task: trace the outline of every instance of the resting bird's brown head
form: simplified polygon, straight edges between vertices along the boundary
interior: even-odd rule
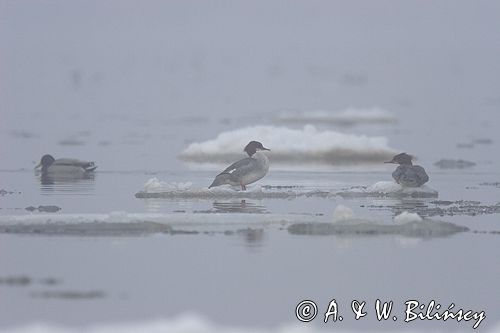
[[[264,147],[263,144],[257,141],[250,141],[243,150],[247,153],[249,157],[239,160],[231,165],[219,174],[216,177],[209,187],[210,188],[217,186],[228,184],[232,186],[241,186],[241,190],[246,190],[246,185],[253,183],[262,178],[266,175],[269,169],[269,161],[267,157],[262,151],[270,151],[270,149]]]

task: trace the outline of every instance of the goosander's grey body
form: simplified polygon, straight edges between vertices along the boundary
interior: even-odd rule
[[[241,186],[242,190],[246,190],[246,185],[253,183],[261,179],[268,173],[269,167],[269,161],[266,155],[260,151],[265,150],[270,151],[259,142],[255,141],[251,141],[243,150],[250,156],[234,163],[227,168],[218,175],[216,177],[213,182],[209,187],[210,188],[217,186],[228,184],[232,186]]]
[[[412,156],[405,153],[401,153],[393,157],[394,158],[390,161],[384,163],[394,163],[399,165],[396,169],[392,174],[392,176],[397,183],[403,186],[410,187],[419,187],[426,183],[430,179],[426,172],[424,168],[418,165],[412,165]]]
[[[34,168],[36,169],[41,168],[42,173],[81,173],[90,172],[94,171],[97,167],[94,162],[65,158],[55,159],[51,155],[47,154],[42,157],[40,163]]]

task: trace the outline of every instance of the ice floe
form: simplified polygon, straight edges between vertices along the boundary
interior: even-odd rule
[[[295,223],[288,226],[288,233],[296,235],[326,235],[349,236],[366,236],[389,235],[395,235],[418,238],[423,238],[446,237],[461,232],[469,231],[468,228],[460,226],[447,222],[423,219],[417,214],[405,212],[399,215],[394,218],[394,223],[388,224],[366,218],[357,218],[348,207],[340,205],[335,209],[334,216],[334,223]]]
[[[174,182],[169,183],[162,181],[155,177],[150,179],[145,183],[144,187],[144,191],[150,193],[162,191],[185,191],[189,190],[192,186],[192,182],[186,182],[184,183]]]
[[[333,221],[336,222],[349,220],[353,218],[354,214],[352,209],[346,206],[342,205],[338,205],[335,209],[333,215]]]
[[[470,230],[468,228],[456,225],[452,223],[439,221],[425,220],[421,222],[412,222],[401,224],[390,225],[367,222],[361,222],[364,220],[359,220],[359,223],[347,223],[343,224],[335,223],[296,223],[288,227],[289,234],[299,235],[327,235],[350,236],[354,236],[399,235],[409,237],[423,238],[446,237],[460,232],[464,232]]]
[[[273,169],[283,166],[292,166],[297,169],[316,164],[333,166],[352,165],[358,165],[380,163],[393,156],[395,151],[388,146],[387,137],[370,137],[363,135],[344,134],[339,132],[328,130],[320,131],[310,124],[301,129],[293,129],[284,127],[266,126],[253,126],[220,133],[215,139],[199,143],[192,143],[179,155],[180,159],[187,162],[206,165],[215,164],[225,164],[233,162],[244,157],[243,148],[250,140],[258,140],[272,151],[267,153]]]
[[[397,224],[402,224],[414,222],[420,222],[423,220],[421,216],[416,213],[410,213],[406,211],[403,211],[402,213],[394,217],[394,222],[399,223]]]
[[[422,201],[417,204],[408,204],[403,202],[394,204],[395,203],[370,205],[365,206],[371,210],[387,210],[399,214],[405,211],[409,213],[416,213],[423,217],[446,216],[455,216],[459,215],[466,216],[472,216],[496,214],[500,214],[500,202],[493,204],[486,204],[479,201],[461,200],[454,201],[444,200],[435,200],[433,201]]]
[[[428,216],[442,216],[447,215],[451,216],[458,215],[463,215],[472,216],[494,214],[500,214],[500,202],[495,204],[488,205],[477,201],[473,201],[459,200],[460,201],[447,202],[446,204],[437,202],[431,202],[437,206],[433,207],[428,206],[420,209]]]
[[[169,183],[161,181],[156,178],[152,178],[147,181],[144,186],[144,190],[135,194],[136,198],[154,198],[187,199],[217,199],[240,198],[252,198],[256,199],[269,198],[280,198],[284,199],[304,196],[307,197],[326,197],[335,195],[333,191],[318,189],[311,189],[295,186],[285,186],[255,185],[247,186],[247,191],[242,191],[237,188],[227,186],[223,186],[209,189],[208,187],[195,187],[191,182],[181,183]]]
[[[438,197],[438,192],[426,185],[418,187],[406,187],[391,181],[380,181],[368,187],[361,186],[345,189],[336,194],[345,197],[398,197],[429,198]]]
[[[469,230],[451,223],[422,219],[416,219],[414,215],[408,214],[396,218],[395,222],[389,224],[355,216],[350,208],[339,205],[333,215],[333,222],[325,223],[326,217],[310,214],[252,214],[230,213],[163,213],[159,214],[145,213],[114,212],[107,214],[52,214],[0,215],[0,234],[16,234],[58,236],[89,236],[93,237],[106,236],[116,237],[123,236],[140,236],[156,234],[168,234],[173,235],[182,234],[221,233],[229,235],[247,228],[272,228],[279,230],[286,227],[291,234],[334,235],[383,235],[392,234],[423,238],[430,237],[440,237]]]
[[[278,120],[281,121],[304,123],[329,123],[341,125],[368,124],[387,123],[393,123],[397,121],[397,119],[394,115],[387,111],[379,108],[369,108],[365,109],[353,108],[349,108],[340,111],[320,110],[298,111],[285,111],[279,114]]]
[[[273,225],[278,227],[298,221],[318,222],[320,218],[312,214],[252,214],[230,213],[166,213],[160,214],[142,213],[113,212],[108,214],[50,214],[16,215],[0,215],[0,233],[9,234],[52,235],[77,236],[135,236],[155,234],[175,234],[196,233],[208,231],[217,231],[222,232],[238,230],[249,226],[253,228]]]
[[[330,188],[315,188],[299,186],[290,186],[254,185],[248,186],[245,192],[236,187],[224,186],[213,188],[195,186],[190,182],[181,183],[171,182],[172,183],[162,181],[156,178],[151,178],[145,184],[143,190],[134,194],[138,198],[192,199],[223,199],[238,198],[261,199],[269,198],[284,199],[291,199],[301,197],[315,197],[326,198],[338,196],[345,197],[401,197],[430,198],[438,196],[438,192],[431,188],[425,185],[420,187],[404,187],[394,182],[388,181],[384,181],[378,182],[370,186],[358,186],[340,189]]]

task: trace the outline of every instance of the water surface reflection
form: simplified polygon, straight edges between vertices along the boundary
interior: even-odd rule
[[[267,208],[257,203],[250,200],[245,199],[243,200],[219,201],[214,201],[213,204],[214,211],[217,213],[258,213],[262,214],[263,213],[267,213]]]
[[[40,183],[41,195],[94,195],[96,174],[94,172],[80,173],[61,173],[63,174],[40,172],[35,174]]]

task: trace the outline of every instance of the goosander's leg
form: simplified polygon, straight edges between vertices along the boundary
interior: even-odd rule
[[[246,186],[242,184],[241,185],[241,189],[245,191],[246,191]]]

